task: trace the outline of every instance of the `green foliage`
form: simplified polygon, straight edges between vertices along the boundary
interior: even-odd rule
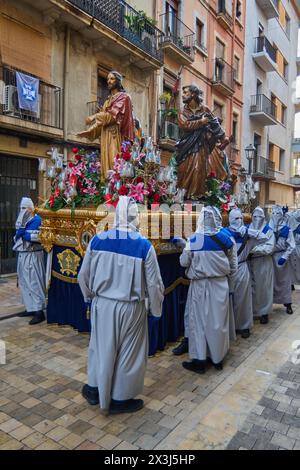
[[[154,34],[154,30],[150,27],[151,28],[147,28],[148,25],[153,26],[154,26],[158,23],[152,18],[147,16],[147,14],[142,10],[138,10],[139,16],[134,13],[128,15],[124,15],[125,20],[127,23],[129,30],[138,34],[138,36],[141,32],[146,30],[149,34]]]

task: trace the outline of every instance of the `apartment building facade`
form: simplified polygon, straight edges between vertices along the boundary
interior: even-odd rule
[[[163,92],[170,93],[176,82],[176,78],[180,73],[179,93],[176,100],[170,105],[171,109],[181,107],[181,90],[183,85],[196,84],[203,92],[205,103],[222,119],[227,135],[234,135],[234,141],[228,153],[231,161],[232,168],[235,173],[239,170],[242,141],[242,122],[244,57],[245,1],[233,0],[184,0],[180,1],[172,0],[160,0],[156,18],[158,22],[158,26],[164,33],[164,64],[158,79],[159,96]],[[166,151],[166,159],[170,156],[179,135],[176,125],[176,119],[172,113],[165,120],[165,105],[158,101],[159,117],[158,139],[160,144]]]
[[[55,146],[67,159],[73,147],[80,145],[89,148],[98,148],[97,144],[77,137],[76,133],[85,128],[85,117],[95,111],[97,104],[102,104],[107,96],[106,75],[111,70],[118,70],[123,74],[125,87],[132,97],[134,112],[146,134],[153,134],[152,116],[157,112],[151,108],[156,101],[155,72],[160,70],[163,62],[163,53],[160,47],[161,33],[147,18],[153,17],[155,2],[141,0],[139,8],[145,11],[145,19],[139,22],[140,17],[135,9],[128,3],[117,0],[88,1],[84,0],[3,0],[0,5],[0,167],[1,188],[0,213],[1,218],[0,237],[0,273],[15,270],[15,261],[12,255],[12,240],[19,201],[22,196],[31,196],[35,203],[40,203],[48,196],[49,186],[38,171],[39,159],[49,159],[48,152]],[[37,112],[25,111],[19,107],[16,78],[17,71],[29,76],[39,79],[39,107]]]
[[[259,191],[256,202],[265,207],[269,207],[275,202],[283,205],[294,206],[294,198],[295,188],[292,178],[292,157],[291,146],[294,129],[295,109],[294,98],[297,74],[297,65],[296,61],[299,21],[299,11],[296,2],[285,0],[248,0],[246,9],[245,54],[244,93],[243,132],[243,141],[245,147],[251,144],[255,147],[255,155],[250,167],[254,180],[259,181]],[[243,167],[248,170],[249,164],[244,153],[242,160]]]

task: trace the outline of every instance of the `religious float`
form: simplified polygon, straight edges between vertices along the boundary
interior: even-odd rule
[[[184,201],[184,190],[177,189],[176,161],[173,157],[167,167],[161,167],[160,152],[153,144],[152,138],[123,143],[120,152],[115,156],[113,170],[108,171],[108,179],[102,180],[100,174],[100,158],[98,152],[89,152],[74,147],[72,160],[65,164],[56,149],[52,149],[51,158],[52,164],[47,168],[43,159],[40,168],[51,183],[51,196],[37,211],[42,218],[40,240],[48,255],[47,271],[48,293],[47,320],[49,324],[69,325],[81,332],[90,332],[90,319],[77,281],[77,277],[87,245],[95,234],[112,227],[114,219],[114,209],[121,194],[133,197],[140,206],[140,232],[151,240],[157,252],[159,264],[165,288],[165,297],[162,316],[159,320],[149,317],[149,335],[150,343],[149,354],[153,355],[157,350],[162,350],[167,342],[175,342],[183,331],[183,319],[189,281],[179,263],[179,257],[182,250],[174,241],[174,237],[187,237],[195,230],[199,209],[199,202],[217,206],[225,212],[229,209],[231,186],[228,182],[220,181],[212,173],[207,179],[207,191],[202,201]]]

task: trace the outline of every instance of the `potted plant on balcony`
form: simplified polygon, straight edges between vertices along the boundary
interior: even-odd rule
[[[162,117],[167,121],[174,122],[178,116],[178,110],[175,108],[168,108],[162,111]]]
[[[171,93],[167,92],[164,92],[159,95],[159,100],[162,105],[166,105],[169,106],[170,102],[172,98],[172,97]]]
[[[191,54],[191,46],[187,45],[184,45],[183,48],[182,48],[185,53],[189,55]]]
[[[139,10],[137,13],[135,12],[128,15],[124,15],[124,18],[127,24],[129,30],[134,33],[140,38],[142,38],[142,33],[145,32],[150,35],[154,35],[155,31],[154,27],[157,23],[157,21],[147,15],[143,10]]]

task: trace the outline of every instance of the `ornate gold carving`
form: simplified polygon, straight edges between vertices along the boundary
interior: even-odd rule
[[[94,221],[94,220],[91,219],[85,222],[84,222],[80,229],[77,232],[77,240],[78,244],[76,248],[79,253],[83,256],[84,256],[85,252],[90,241],[96,233],[97,231],[97,225]]]
[[[89,239],[95,234],[113,226],[114,218],[114,213],[93,208],[77,209],[73,212],[69,209],[62,209],[56,212],[40,208],[36,211],[42,217],[42,222],[40,240],[46,251],[50,252],[53,246],[62,246],[75,248],[82,257],[85,253]],[[172,244],[168,242],[170,238],[177,235],[186,237],[195,231],[198,214],[195,212],[190,213],[182,211],[168,212],[152,212],[144,210],[140,215],[140,233],[151,240],[158,254],[176,253],[180,251]]]
[[[181,277],[177,279],[176,279],[169,287],[165,289],[164,294],[165,296],[172,292],[178,285],[182,284],[187,286],[190,284],[190,280],[182,277]]]
[[[52,277],[62,281],[65,282],[75,284],[79,283],[78,282],[77,277],[72,278],[68,277],[56,272],[57,271],[52,270]]]
[[[63,274],[66,273],[69,277],[72,273],[73,276],[77,276],[77,273],[78,267],[80,263],[81,258],[77,255],[71,250],[67,249],[57,255],[58,261],[61,269],[61,273]]]

